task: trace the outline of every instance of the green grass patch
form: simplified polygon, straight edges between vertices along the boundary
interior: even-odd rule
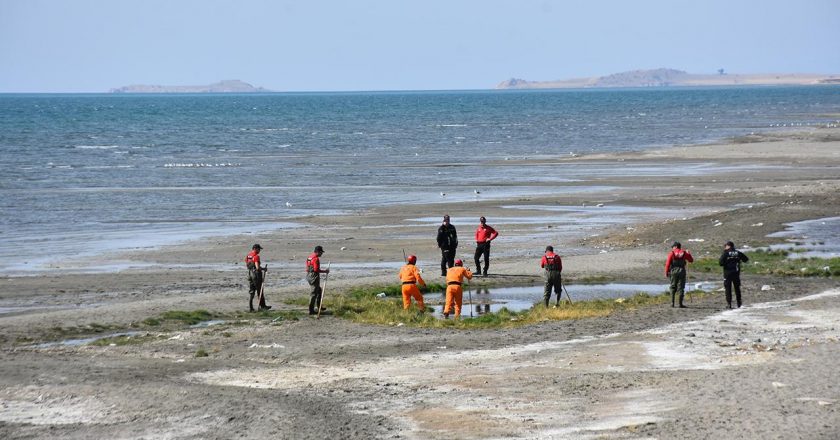
[[[382,293],[385,293],[386,297],[398,298],[402,298],[402,288],[401,284],[392,284],[394,285],[382,286],[372,286],[351,288],[347,295],[358,299],[374,297]],[[431,282],[424,287],[420,287],[421,293],[446,292],[446,285],[441,283]]]
[[[813,277],[827,277],[840,276],[840,258],[818,258],[788,259],[789,252],[784,250],[766,251],[760,250],[746,253],[751,260],[742,264],[741,269],[743,274]],[[700,258],[693,263],[689,264],[689,274],[693,270],[698,273],[722,273],[722,268],[719,264],[717,258]]]
[[[161,320],[178,321],[188,325],[194,325],[204,321],[212,320],[218,317],[218,314],[214,314],[208,311],[204,310],[184,311],[175,310],[169,311],[163,313],[160,318]]]
[[[581,301],[572,304],[562,303],[556,308],[545,308],[541,301],[528,310],[516,312],[503,308],[494,313],[489,313],[473,318],[463,316],[457,322],[453,319],[445,320],[439,319],[427,313],[420,313],[413,304],[409,310],[403,310],[401,299],[385,297],[380,298],[370,293],[376,291],[380,292],[384,289],[368,289],[365,294],[351,292],[345,295],[338,295],[325,302],[325,306],[331,309],[335,316],[361,323],[379,325],[394,325],[401,324],[427,328],[452,328],[467,329],[490,328],[505,328],[532,324],[545,321],[577,319],[605,316],[620,311],[670,302],[670,294],[652,295],[645,293],[639,293],[630,298]],[[691,296],[701,297],[708,294],[702,292],[692,292]]]
[[[196,358],[207,357],[209,356],[209,354],[205,349],[201,348],[200,348],[196,351],[195,356]]]

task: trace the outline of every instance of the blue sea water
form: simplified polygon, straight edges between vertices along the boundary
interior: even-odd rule
[[[20,251],[34,244],[70,255],[163,244],[187,238],[295,226],[286,220],[302,215],[320,215],[386,204],[469,200],[478,187],[485,198],[556,192],[556,185],[572,184],[580,192],[595,173],[634,173],[633,167],[589,169],[585,166],[528,167],[505,164],[505,159],[567,156],[571,153],[618,151],[707,142],[739,135],[835,122],[840,109],[840,86],[605,90],[243,94],[239,95],[74,95],[0,94],[0,272],[19,268]]]

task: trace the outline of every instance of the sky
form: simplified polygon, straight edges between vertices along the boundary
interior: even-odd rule
[[[696,73],[715,73],[720,67],[731,73],[805,73],[840,74],[840,0],[612,0],[569,1],[531,0],[235,0],[0,0],[0,92],[101,92],[132,84],[177,85],[206,85],[225,79],[237,79],[275,91],[437,90],[488,89],[509,78],[543,81],[605,75],[631,70],[665,67]]]

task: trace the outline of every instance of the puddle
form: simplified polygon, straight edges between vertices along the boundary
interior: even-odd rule
[[[68,339],[60,341],[38,344],[30,346],[34,348],[47,348],[61,346],[79,346],[86,345],[101,339],[125,336],[133,336],[141,333],[142,332],[126,332],[103,335],[87,338]]]
[[[787,224],[786,230],[767,235],[773,238],[784,238],[788,243],[771,245],[769,250],[784,250],[789,251],[806,249],[801,252],[793,252],[789,254],[789,259],[808,258],[840,258],[840,217],[831,217]]]
[[[530,309],[534,304],[543,301],[543,285],[535,286],[498,288],[474,288],[469,291],[465,288],[463,300],[462,316],[466,317],[470,316],[470,294],[472,298],[472,308],[473,316],[480,316],[485,314],[498,312],[503,307],[516,312]],[[668,284],[628,284],[614,283],[612,284],[588,284],[578,285],[574,284],[565,286],[573,301],[581,301],[597,299],[614,299],[631,297],[638,293],[646,293],[652,295],[657,295],[668,291]],[[432,293],[424,295],[425,301],[435,308],[434,316],[442,317],[445,299],[445,293]],[[718,282],[697,282],[686,285],[686,291],[702,290],[707,291],[719,288],[722,284]],[[552,305],[557,296],[552,295]],[[566,299],[566,291],[562,297]]]

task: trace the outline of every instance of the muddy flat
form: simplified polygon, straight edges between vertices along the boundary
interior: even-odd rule
[[[304,260],[315,245],[323,245],[332,270],[326,301],[357,286],[394,285],[403,250],[417,255],[425,278],[441,283],[434,235],[440,217],[448,212],[463,238],[458,254],[472,267],[471,235],[482,214],[501,234],[493,246],[490,276],[473,279],[473,289],[536,285],[531,302],[541,301],[539,260],[546,245],[552,243],[563,257],[565,278],[570,283],[664,284],[663,263],[672,241],[679,240],[698,257],[717,257],[725,240],[734,240],[744,252],[786,240],[767,236],[786,229],[789,223],[840,217],[840,131],[818,129],[722,144],[533,162],[534,167],[566,167],[580,162],[605,169],[585,185],[602,189],[580,192],[559,185],[556,193],[497,200],[387,207],[342,215],[294,219],[301,227],[86,258],[78,268],[119,260],[125,267],[118,272],[65,269],[0,279],[0,385],[0,438],[605,438],[628,439],[667,438],[832,439],[840,436],[839,391],[836,369],[840,354],[840,294],[836,277],[744,276],[744,308],[729,310],[718,289],[678,310],[667,304],[622,311],[608,316],[490,330],[425,329],[404,325],[363,325],[329,315],[317,320],[304,316],[273,321],[248,316],[159,329],[137,324],[174,310],[206,310],[228,315],[248,309],[242,258],[255,241],[265,247],[262,259],[270,265],[266,288],[269,304],[287,313],[305,312]],[[720,282],[720,274],[691,271],[689,283]],[[126,344],[95,343],[97,337],[118,334],[135,340]]]

